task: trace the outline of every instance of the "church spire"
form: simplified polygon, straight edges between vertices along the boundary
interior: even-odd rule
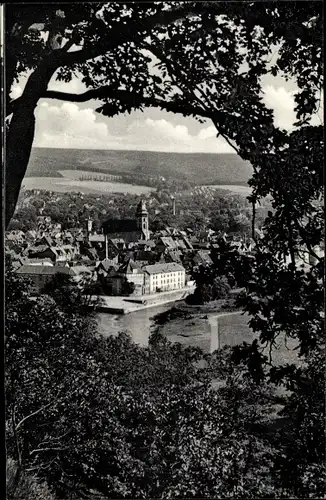
[[[141,200],[138,205],[137,207],[136,214],[137,224],[139,228],[142,232],[144,241],[145,240],[149,240],[149,230],[148,213],[145,200]]]

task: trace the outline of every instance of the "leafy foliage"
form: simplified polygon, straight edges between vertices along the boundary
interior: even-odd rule
[[[266,390],[258,387],[254,396],[253,382],[248,377],[245,391],[240,367],[235,367],[236,378],[230,370],[230,353],[219,354],[219,359],[209,361],[209,368],[205,370],[197,362],[204,358],[200,350],[170,343],[155,332],[147,349],[134,345],[126,334],[106,338],[97,336],[89,317],[63,309],[64,302],[57,295],[45,296],[36,303],[30,300],[26,286],[21,286],[8,264],[6,280],[10,306],[6,323],[6,387],[7,447],[9,456],[14,457],[21,471],[38,472],[38,477],[46,480],[60,498],[72,491],[78,499],[83,491],[99,490],[104,496],[145,498],[196,497],[200,494],[247,498],[247,487],[254,488],[251,477],[254,467],[258,485],[267,475],[258,463],[265,454],[260,438],[247,431],[259,417],[255,407],[258,396]],[[224,388],[216,392],[210,388],[212,377],[227,379]]]

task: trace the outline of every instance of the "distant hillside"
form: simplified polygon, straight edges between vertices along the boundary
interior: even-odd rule
[[[250,164],[240,159],[236,154],[168,153],[141,151],[91,150],[42,148],[33,148],[26,177],[60,177],[59,170],[69,170],[73,169],[115,174],[151,175],[155,176],[160,175],[170,180],[187,179],[190,183],[201,184],[222,184],[245,185],[252,174],[252,168]]]

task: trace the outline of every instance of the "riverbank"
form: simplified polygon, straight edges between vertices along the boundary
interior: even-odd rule
[[[185,346],[189,345],[200,348],[203,352],[210,353],[216,344],[214,321],[219,317],[221,317],[223,324],[221,331],[220,340],[221,345],[228,345],[244,341],[251,341],[252,337],[252,333],[247,325],[247,321],[243,316],[242,312],[237,306],[235,297],[233,296],[202,305],[190,305],[184,302],[179,303],[167,310],[153,316],[153,329],[158,331],[167,338],[170,342],[177,342]],[[237,325],[235,329],[233,325]]]
[[[146,309],[148,309],[167,304],[185,300],[187,296],[194,292],[195,287],[185,287],[181,289],[148,295],[131,297],[115,296],[97,296],[92,298],[99,302],[95,309],[99,312],[105,312],[111,314],[119,314],[123,315],[128,314]]]
[[[210,353],[225,346],[232,346],[240,345],[244,342],[251,344],[253,340],[258,339],[259,335],[252,330],[249,325],[250,317],[237,307],[235,298],[229,298],[202,305],[189,305],[185,303],[177,304],[169,310],[160,313],[153,317],[153,327],[170,341],[179,343],[185,346],[189,345],[200,348],[204,353]],[[297,352],[297,343],[295,339],[288,338],[283,334],[279,334],[277,341],[273,349],[272,360],[275,365],[294,364],[300,363]],[[269,358],[270,354],[268,345],[261,352]]]

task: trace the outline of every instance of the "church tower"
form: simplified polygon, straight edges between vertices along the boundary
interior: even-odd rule
[[[143,200],[141,200],[137,207],[136,214],[137,226],[142,232],[144,241],[145,240],[149,240],[149,229],[148,216],[148,212],[146,206],[146,202]]]

